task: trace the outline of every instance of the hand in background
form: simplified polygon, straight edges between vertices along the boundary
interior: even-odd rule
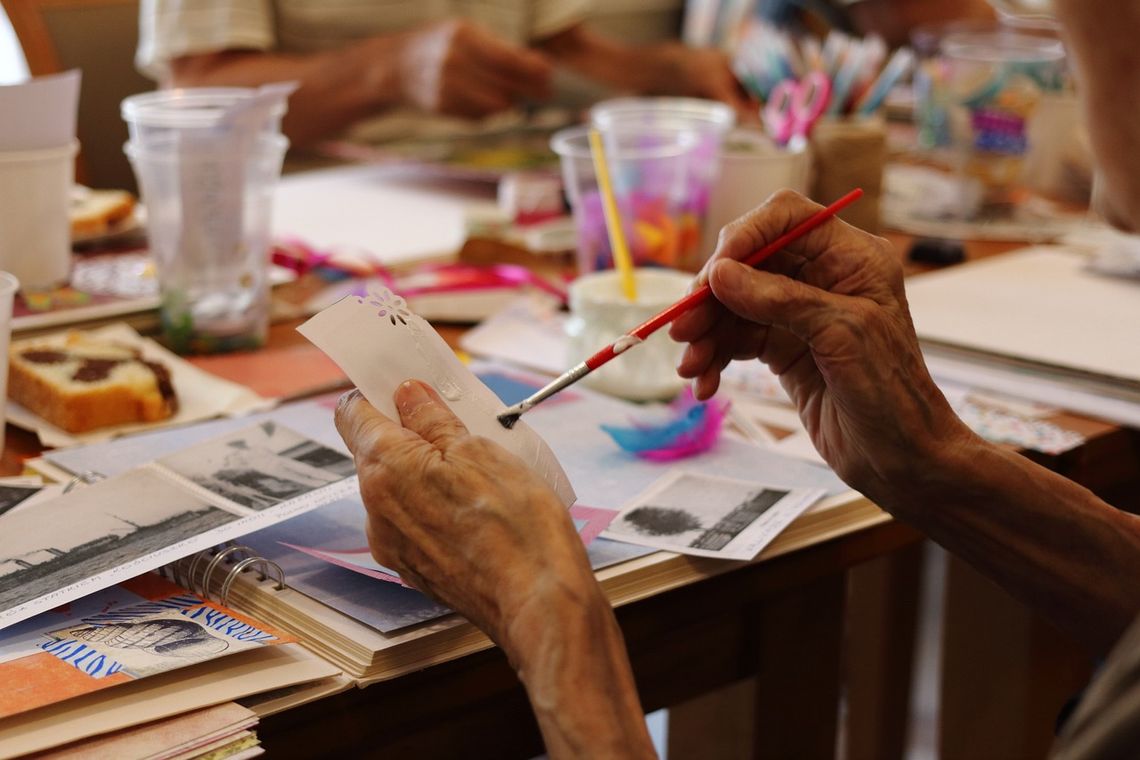
[[[403,41],[397,66],[400,91],[404,100],[425,111],[474,118],[505,110],[522,101],[547,99],[550,95],[552,66],[541,54],[504,41],[479,25],[467,21],[449,20],[431,24],[409,33]]]
[[[750,96],[733,73],[729,57],[719,50],[671,44],[663,48],[661,53],[664,64],[662,87],[658,88],[661,93],[712,99],[723,102],[734,108],[741,123],[758,123],[760,104]]]
[[[511,653],[519,633],[509,626],[533,603],[540,607],[564,587],[580,585],[589,601],[603,602],[581,543],[566,510],[548,485],[517,457],[487,439],[473,436],[430,387],[411,380],[399,388],[394,397],[402,421],[388,420],[356,392],[345,396],[337,408],[336,426],[356,459],[362,497],[368,513],[368,541],[376,561],[397,571],[405,581],[462,613]]]
[[[670,329],[673,339],[690,343],[677,370],[684,377],[696,379],[696,396],[706,399],[718,389],[720,373],[730,360],[759,358],[781,378],[819,452],[844,480],[887,507],[911,494],[906,486],[921,487],[926,468],[953,446],[973,440],[931,379],[921,355],[904,294],[901,264],[888,243],[834,218],[768,259],[760,271],[738,262],[822,208],[792,191],[782,191],[752,212],[722,229],[716,252],[697,280],[710,283],[715,299],[677,320]]]

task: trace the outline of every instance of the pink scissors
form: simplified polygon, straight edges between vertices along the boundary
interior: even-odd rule
[[[799,81],[792,79],[782,81],[773,89],[763,112],[764,121],[771,136],[781,147],[796,137],[806,137],[827,108],[831,94],[831,82],[823,72],[812,71]]]

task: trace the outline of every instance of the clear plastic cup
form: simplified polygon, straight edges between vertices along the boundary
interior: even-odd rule
[[[662,127],[679,127],[692,129],[703,135],[707,133],[722,137],[735,126],[735,112],[728,105],[715,101],[690,98],[668,97],[625,97],[603,101],[590,108],[590,121],[600,129],[604,130],[623,125],[643,128]]]
[[[171,139],[189,133],[216,132],[224,127],[228,129],[234,120],[236,105],[249,102],[258,95],[259,89],[235,88],[183,88],[155,91],[128,97],[121,103],[121,115],[128,125],[131,143],[145,149],[168,144]],[[281,119],[286,110],[285,99],[273,99],[251,116],[247,124],[243,120],[243,127],[251,132],[279,134]]]
[[[967,219],[987,219],[1012,215],[1025,192],[1023,173],[1024,160],[1030,148],[1028,126],[1044,94],[1061,91],[1065,85],[1064,51],[1059,39],[1004,32],[985,34],[957,34],[946,37],[942,43],[949,107],[949,125],[960,189],[960,217]]]
[[[736,112],[727,105],[718,101],[678,97],[622,97],[601,102],[590,108],[590,122],[604,132],[616,129],[632,130],[675,129],[689,130],[697,134],[697,143],[690,154],[690,171],[694,182],[710,189],[716,184],[719,168],[719,158],[724,140],[736,123]]]
[[[161,140],[153,137],[145,145],[129,141],[124,148],[135,171],[146,207],[148,234],[162,296],[161,313],[164,336],[169,345],[178,353],[208,353],[255,348],[265,342],[269,315],[268,259],[272,198],[288,142],[281,134],[259,134],[250,143],[209,140],[187,140],[185,134],[172,133]]]
[[[701,230],[708,210],[711,187],[710,177],[715,176],[717,154],[696,154],[701,135],[688,127],[674,126],[636,128],[622,124],[610,127],[602,133],[623,229],[635,266],[658,266],[695,270],[701,266],[708,252],[700,249]],[[584,273],[613,267],[613,258],[589,142],[589,126],[580,126],[558,131],[552,138],[551,147],[560,157],[564,184],[575,218],[579,271]]]

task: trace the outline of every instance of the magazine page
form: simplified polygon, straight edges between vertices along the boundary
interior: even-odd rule
[[[7,685],[0,695],[0,719],[75,697],[251,649],[290,642],[294,639],[247,617],[206,600],[154,574],[146,574],[31,618],[4,631],[0,638],[0,679]]]

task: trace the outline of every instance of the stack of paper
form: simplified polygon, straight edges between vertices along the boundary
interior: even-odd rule
[[[170,717],[255,693],[337,678],[339,670],[302,649],[291,636],[195,595],[156,576],[146,575],[107,589],[0,631],[0,678],[6,685],[0,700],[0,757],[9,757],[79,742],[59,752],[63,758],[104,750],[110,756],[148,756],[143,751],[159,738],[167,744],[154,747],[157,756],[193,756],[213,748],[229,747],[245,752],[257,746],[250,731],[254,715],[245,709],[226,709],[193,719],[166,721]],[[157,719],[163,723],[135,731],[131,727]],[[156,751],[173,748],[180,751],[169,755]]]
[[[95,757],[118,758],[137,758],[141,760],[191,760],[196,757],[212,760],[242,760],[264,754],[254,730],[259,718],[253,711],[231,702],[120,730],[51,750],[39,756],[40,760],[78,760]]]
[[[969,386],[996,391],[1140,427],[1140,350],[1136,349],[1136,325],[1140,323],[1140,281],[1099,275],[1086,269],[1087,258],[1062,247],[1037,247],[917,277],[907,281],[907,295],[916,328],[933,375]]]

